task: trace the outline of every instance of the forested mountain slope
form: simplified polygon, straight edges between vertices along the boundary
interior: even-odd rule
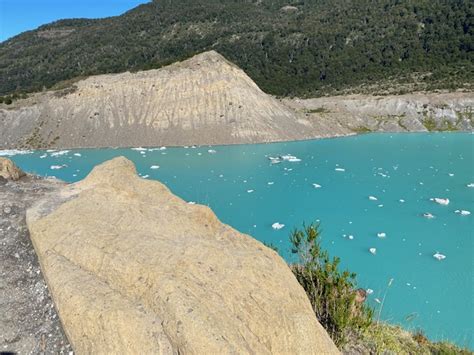
[[[349,88],[370,89],[374,83],[384,83],[377,88],[388,89],[402,83],[408,89],[471,89],[474,81],[474,57],[473,2],[468,0],[285,0],[156,0],[140,6],[120,16],[97,20],[81,19],[62,20],[19,35],[0,44],[0,94],[39,90],[72,78],[96,74],[155,68],[189,57],[196,53],[214,49],[239,66],[266,92],[278,95],[312,96],[345,91]]]

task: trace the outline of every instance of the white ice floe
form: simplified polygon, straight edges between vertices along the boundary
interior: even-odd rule
[[[315,183],[311,184],[313,185],[313,187],[317,189],[323,187],[319,184]]]
[[[19,155],[30,154],[34,152],[27,150],[18,150],[15,149],[11,150],[0,150],[0,156],[10,156]]]
[[[273,182],[267,182],[267,185],[273,185],[275,183]]]
[[[149,149],[141,147],[137,147],[135,148],[131,148],[131,150],[138,151],[146,151]]]
[[[435,197],[437,198],[430,198],[430,201],[432,201],[438,204],[446,206],[447,205],[449,205],[450,201],[448,198],[439,198]]]
[[[455,176],[454,175],[454,173],[449,173],[448,175],[451,177]]]
[[[348,238],[349,240],[353,240],[354,238],[354,236],[353,235],[349,235]]]
[[[302,160],[300,159],[295,156],[287,154],[288,155],[283,155],[279,157],[281,160],[291,162],[299,162]]]
[[[471,214],[471,212],[466,210],[456,210],[455,213],[458,214],[462,215],[463,216],[467,216]]]
[[[213,154],[217,153],[217,151],[213,149],[209,149],[208,152],[209,154]]]
[[[193,205],[195,205],[197,203],[193,201],[189,201],[188,204]]]
[[[368,288],[367,290],[366,288],[366,293],[369,295],[373,294],[374,291],[372,289]]]
[[[404,203],[406,201],[403,199],[399,199],[400,204],[401,203]]]
[[[50,166],[50,169],[53,170],[57,170],[61,169],[65,167],[67,167],[67,165],[65,164],[61,165],[54,165]]]
[[[276,222],[272,224],[272,228],[275,230],[279,230],[285,227],[285,225],[278,222]]]
[[[369,252],[374,255],[376,255],[377,249],[375,248],[369,248]]]
[[[381,238],[385,238],[386,237],[386,233],[384,232],[379,232],[378,234],[377,232],[377,237]]]
[[[378,200],[377,197],[371,196],[369,196],[368,199],[372,201],[377,201]]]
[[[151,168],[149,169],[155,170],[160,168],[160,166],[158,165],[153,165],[149,167]]]
[[[428,212],[427,212],[423,214],[423,218],[424,217],[428,219],[432,219],[436,217],[432,214]]]
[[[438,252],[437,252],[432,256],[436,259],[440,261],[445,259],[446,257],[446,256]]]
[[[474,188],[474,183],[470,183],[466,185],[468,188]]]
[[[74,153],[73,155],[77,157],[81,157],[82,156],[81,153]]]
[[[145,179],[149,178],[149,175],[144,175],[141,177]]]
[[[64,150],[60,151],[53,152],[49,155],[52,157],[56,157],[58,156],[67,155],[70,151],[68,150]]]
[[[248,191],[247,189],[247,193],[252,193],[255,191],[253,189],[249,189]]]
[[[385,206],[383,204],[379,204],[378,207],[381,208]]]
[[[48,155],[46,154],[41,155],[39,158],[42,159],[46,158]]]
[[[335,168],[335,171],[341,172],[345,172],[345,169],[343,168]]]

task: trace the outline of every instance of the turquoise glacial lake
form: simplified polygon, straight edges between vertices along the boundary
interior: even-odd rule
[[[184,200],[209,205],[222,221],[257,239],[277,246],[281,255],[288,260],[293,261],[289,246],[289,233],[304,222],[320,221],[323,233],[323,244],[330,254],[342,258],[342,266],[356,272],[359,287],[373,290],[368,299],[383,320],[398,324],[408,329],[423,329],[427,335],[436,340],[448,339],[473,349],[474,317],[474,188],[468,185],[474,183],[474,135],[467,133],[437,133],[433,134],[371,134],[342,138],[270,144],[156,149],[82,149],[63,152],[40,151],[13,155],[12,159],[24,170],[44,176],[52,176],[71,182],[84,178],[95,165],[117,156],[125,156],[133,161],[142,177],[161,181]],[[273,165],[269,158],[286,154],[296,157]],[[450,199],[448,205],[438,204],[430,198]],[[438,252],[446,258],[440,261],[432,256]],[[272,228],[275,222],[285,226],[280,229]],[[425,218],[424,213],[432,214],[434,218]],[[376,248],[375,256],[370,250]]]

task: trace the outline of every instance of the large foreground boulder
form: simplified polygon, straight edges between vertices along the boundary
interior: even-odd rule
[[[14,162],[7,158],[0,157],[0,179],[13,180],[17,180],[24,176],[25,176],[25,174],[21,169],[16,166]]]
[[[232,353],[283,354],[306,354],[337,353],[337,349],[315,317],[308,299],[284,261],[276,253],[255,240],[221,223],[210,209],[204,206],[188,204],[174,195],[160,183],[139,178],[132,163],[124,158],[116,158],[95,168],[86,179],[49,196],[28,211],[27,220],[33,242],[66,332],[77,354],[91,353],[224,354]]]

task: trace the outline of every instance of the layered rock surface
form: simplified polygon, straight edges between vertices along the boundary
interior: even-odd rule
[[[284,261],[276,253],[255,240],[221,223],[208,207],[188,204],[174,195],[160,183],[139,178],[132,163],[124,158],[116,158],[95,168],[86,179],[50,195],[28,211],[27,221],[35,248],[67,334],[77,353],[117,353],[210,354],[241,353],[306,354],[337,353],[337,349],[315,317],[308,299]]]
[[[25,174],[25,173],[15,165],[16,164],[9,159],[0,157],[0,179],[11,180],[17,180],[26,175]]]
[[[69,90],[39,94],[26,101],[20,106],[0,111],[0,141],[6,146],[35,146],[48,147],[145,146],[249,143],[298,139],[312,137],[311,127],[307,120],[272,97],[262,92],[244,72],[213,50],[197,55],[191,59],[156,70],[133,73],[94,76],[78,82]]]

